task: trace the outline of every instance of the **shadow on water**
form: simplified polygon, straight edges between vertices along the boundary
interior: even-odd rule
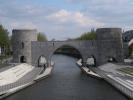
[[[81,73],[80,69],[76,66],[75,61],[76,63],[76,59],[68,56],[60,55],[54,55],[53,58],[52,58],[55,63],[55,66],[51,76],[50,77],[43,80],[11,96],[5,99],[8,100],[128,100],[128,99],[115,89],[104,81],[102,80],[98,80],[90,77],[82,73]]]

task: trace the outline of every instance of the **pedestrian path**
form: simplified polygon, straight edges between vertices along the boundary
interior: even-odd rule
[[[1,86],[13,83],[17,81],[25,75],[34,69],[34,67],[30,65],[26,64],[22,64],[18,65],[9,69],[4,71],[0,73],[0,86]]]
[[[122,77],[118,77],[111,75],[107,75],[108,77],[114,80],[120,84],[124,86],[132,91],[133,91],[133,81],[126,79],[120,78]]]
[[[27,64],[23,63],[25,64],[19,64],[16,66],[8,68],[10,69],[5,70],[0,73],[0,95],[9,93],[10,91],[16,89],[16,90],[20,88],[18,87],[25,86],[27,84],[29,84],[34,83],[34,79],[38,76],[43,69],[44,68],[35,67],[31,65]]]
[[[128,96],[133,99],[133,69],[131,65],[118,64],[108,63],[100,66],[99,67],[99,71],[98,69],[96,70],[95,71],[102,76],[104,76],[105,81],[106,80],[117,88],[122,92]]]

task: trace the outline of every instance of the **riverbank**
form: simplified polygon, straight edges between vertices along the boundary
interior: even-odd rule
[[[104,65],[97,67],[99,68],[92,68],[92,70],[93,70],[98,74],[104,78],[104,80],[105,80],[110,83],[110,84],[116,88],[125,95],[132,99],[133,99],[133,75],[130,75],[131,72],[129,70],[129,73],[125,73],[128,71],[125,69],[130,68],[131,68],[133,67],[129,65],[119,64],[115,64],[109,63]]]
[[[110,83],[110,84],[116,88],[125,95],[132,99],[133,99],[133,70],[132,66],[128,65],[118,64],[108,63],[100,66],[96,68],[94,67],[87,68],[87,67],[82,66],[81,61],[80,59],[77,63],[83,71],[84,72],[88,75],[98,78],[102,78],[103,79]]]
[[[30,65],[30,68],[29,65],[25,64],[27,65],[23,64],[18,64],[17,66],[7,67],[4,71],[3,68],[0,74],[0,85],[1,83],[0,88],[0,99],[2,99],[10,95],[27,87],[35,83],[41,79],[41,78],[45,78],[49,76],[51,73],[53,67],[52,66],[48,67],[43,71],[43,68],[36,68]],[[8,80],[8,79],[12,79],[13,80]],[[27,70],[28,68],[29,70],[29,71]],[[10,78],[7,77],[12,77]],[[39,74],[40,73],[42,74]]]
[[[83,66],[82,65],[81,60],[82,59],[78,60],[76,64],[77,64],[82,71],[88,75],[94,77],[95,78],[102,79],[102,77],[88,68],[89,67]]]

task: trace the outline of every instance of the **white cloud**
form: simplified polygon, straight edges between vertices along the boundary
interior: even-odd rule
[[[76,22],[80,25],[86,27],[90,26],[97,27],[103,26],[104,24],[93,19],[88,17],[83,14],[79,12],[76,12],[74,15],[73,20],[75,20],[75,22]]]
[[[61,10],[56,12],[52,14],[51,14],[46,17],[47,18],[54,21],[56,20],[61,22],[65,22],[69,20],[71,15],[71,13],[65,10]]]
[[[103,22],[105,25],[105,27],[121,27],[125,29],[129,27],[133,27],[132,18],[133,20],[133,1],[131,0],[66,0],[70,2],[70,4],[75,5],[79,4],[83,6],[82,11],[85,15],[90,16],[94,19],[98,21]]]
[[[47,17],[50,21],[51,20],[62,23],[70,23],[68,22],[72,23],[72,22],[80,26],[85,27],[91,27],[89,26],[96,27],[103,26],[104,24],[97,21],[93,19],[88,17],[89,16],[86,16],[82,13],[78,11],[74,12],[68,11],[63,9],[61,10],[60,10],[52,14],[47,16],[46,19]]]
[[[33,29],[31,28],[36,28],[40,31],[45,32],[49,39],[54,38],[60,39],[63,37],[76,37],[80,35],[82,33],[88,31],[92,28],[103,27],[121,27],[125,29],[131,29],[133,26],[132,20],[133,18],[133,2],[130,1],[132,0],[66,0],[70,2],[71,3],[62,4],[61,5],[59,1],[57,1],[58,5],[54,7],[51,3],[51,6],[49,1],[49,4],[45,3],[44,4],[39,1],[36,3],[32,0],[24,0],[21,2],[18,0],[0,0],[0,23],[2,24],[9,29],[18,28],[28,28]]]

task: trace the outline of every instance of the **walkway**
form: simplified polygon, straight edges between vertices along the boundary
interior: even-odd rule
[[[6,93],[8,90],[18,87],[22,85],[23,85],[33,82],[34,78],[35,79],[42,69],[43,68],[36,68],[30,65],[26,64],[20,64],[18,65],[13,67],[9,67],[11,68],[7,67],[8,68],[10,69],[5,70],[0,73],[0,94]]]
[[[108,64],[103,65],[98,68],[101,70],[97,70],[97,74],[98,73],[104,77],[108,81],[117,88],[124,93],[130,97],[133,98],[133,67],[129,65],[117,64],[108,63]]]

